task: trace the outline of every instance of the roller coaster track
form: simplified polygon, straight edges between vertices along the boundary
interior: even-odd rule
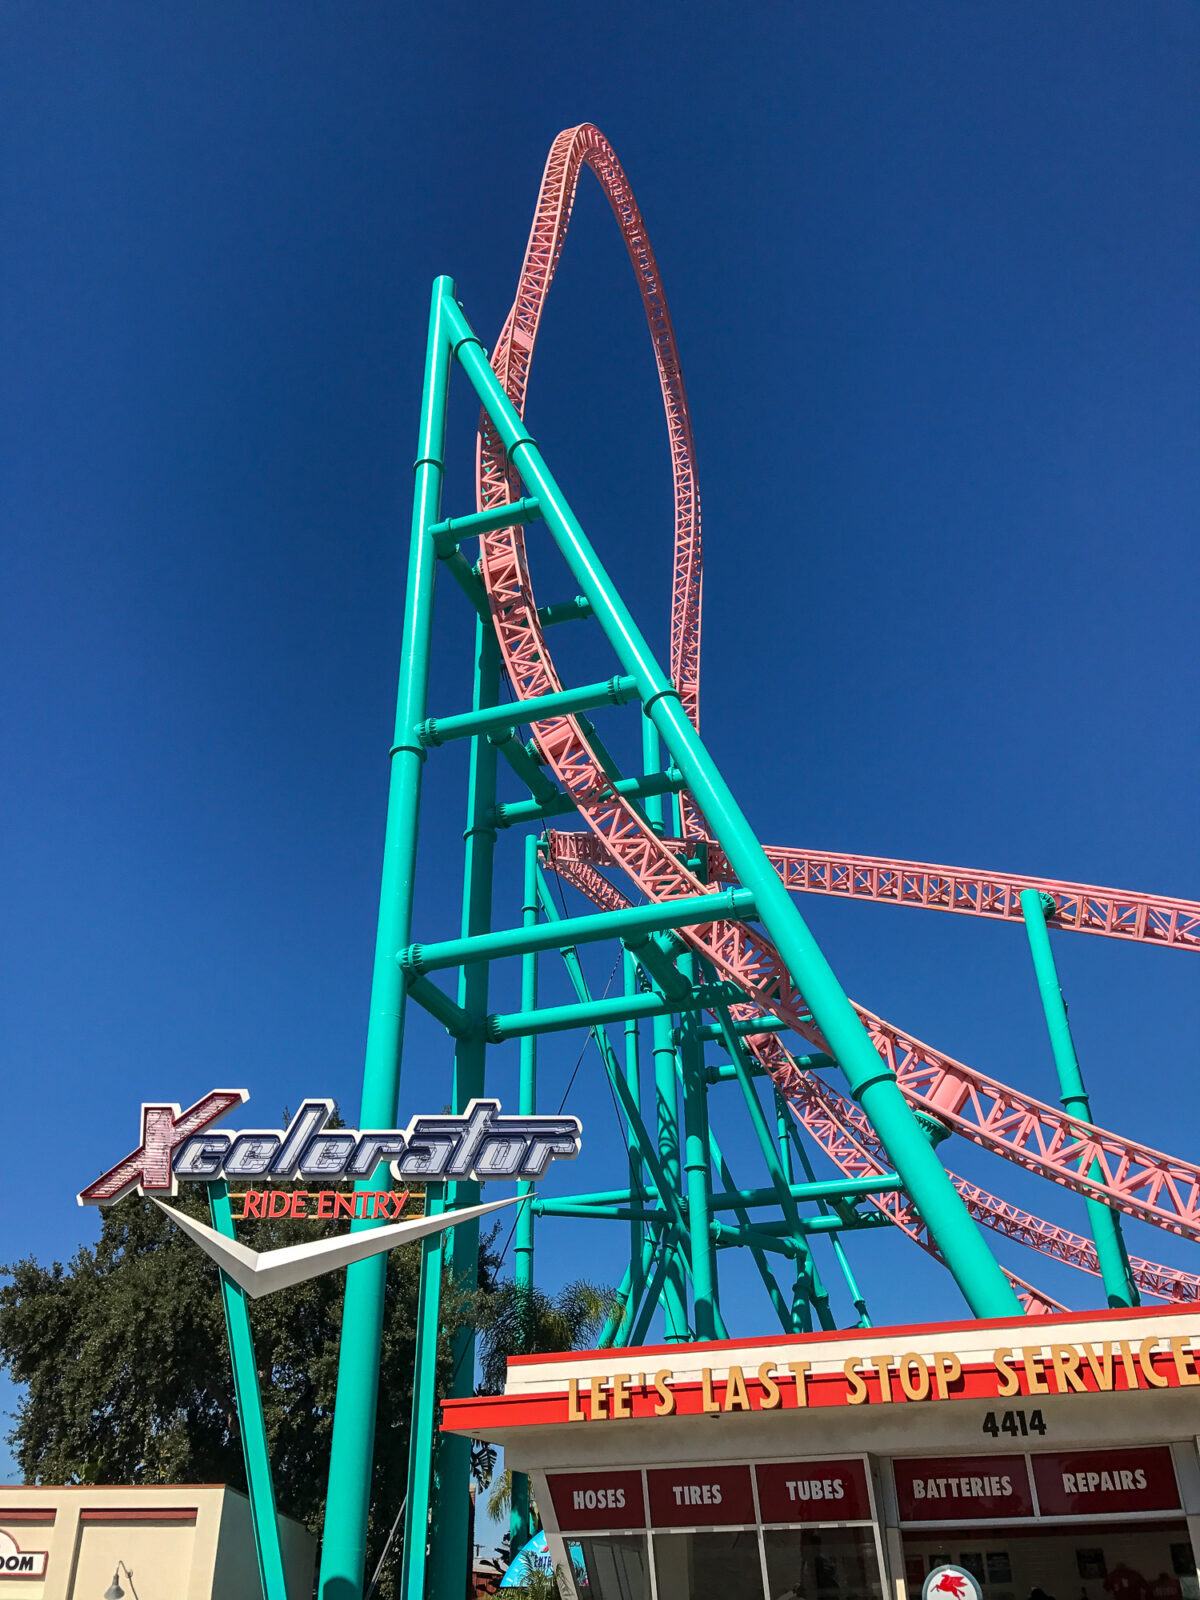
[[[744,1043],[774,1082],[789,1081],[786,1099],[793,1114],[834,1164],[848,1177],[858,1178],[891,1172],[891,1162],[861,1108],[814,1073],[799,1071],[777,1034],[748,1035]],[[1027,1211],[951,1172],[949,1176],[978,1223],[1047,1257],[1094,1276],[1101,1275],[1093,1242]],[[1141,1293],[1172,1301],[1200,1302],[1200,1277],[1131,1255],[1131,1272]],[[603,910],[624,910],[631,902],[588,862],[551,855],[550,862],[566,882]],[[909,1197],[898,1191],[873,1196],[871,1202],[926,1251],[941,1259]],[[1005,1269],[1030,1309],[1033,1296],[1046,1309],[1058,1309],[1058,1303]],[[737,1007],[736,1014],[747,1014],[751,1008]]]
[[[1024,923],[1019,898],[1022,889],[1036,889],[1054,900],[1054,910],[1045,917],[1050,927],[1099,935],[1166,948],[1200,951],[1200,902],[1032,877],[884,858],[811,851],[789,846],[762,846],[788,890]],[[723,886],[737,883],[732,868],[716,841],[706,841],[710,879]],[[588,835],[554,834],[555,850],[570,851],[573,839],[597,861],[603,858]]]
[[[692,721],[698,712],[701,575],[700,529],[693,440],[682,376],[661,279],[635,199],[615,153],[598,129],[588,124],[559,134],[547,161],[516,297],[492,358],[492,368],[522,416],[539,322],[559,259],[583,165],[595,172],[620,227],[645,305],[664,397],[675,489],[675,551],[671,627],[671,672]],[[857,1012],[910,1102],[973,1141],[1042,1176],[1181,1235],[1200,1237],[1200,1168],[1081,1121],[948,1057],[860,1007]],[[575,803],[595,842],[577,846],[579,866],[593,847],[602,865],[619,870],[648,901],[705,893],[709,887],[628,801],[614,792],[584,724],[574,717],[552,717],[531,724],[541,756]],[[483,535],[480,562],[502,659],[518,701],[563,689],[538,613],[521,526]],[[821,1049],[824,1041],[779,954],[761,930],[748,922],[722,922],[680,930],[689,945],[746,995],[745,1015],[772,1014]],[[500,441],[485,417],[480,425],[476,496],[480,510],[495,509],[516,497],[518,485]],[[752,1046],[799,1117],[817,1091],[811,1074],[800,1073],[771,1035],[759,1035]],[[685,834],[708,832],[692,800],[684,796]]]

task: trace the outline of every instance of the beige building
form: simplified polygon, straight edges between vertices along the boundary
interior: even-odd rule
[[[0,1600],[100,1600],[123,1593],[127,1600],[258,1600],[260,1591],[249,1504],[244,1495],[221,1485],[0,1487]],[[311,1600],[316,1541],[297,1521],[279,1518],[290,1600]]]

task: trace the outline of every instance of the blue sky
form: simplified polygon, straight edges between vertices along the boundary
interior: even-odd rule
[[[595,119],[615,142],[636,187],[668,286],[695,417],[706,532],[703,732],[763,839],[992,867],[1198,896],[1195,625],[1200,236],[1195,165],[1200,15],[1186,4],[930,4],[482,9],[478,7],[9,4],[0,25],[6,136],[0,188],[6,758],[0,859],[7,930],[0,1011],[10,1130],[0,1184],[4,1254],[63,1258],[96,1230],[73,1193],[129,1146],[141,1098],[192,1099],[218,1083],[246,1084],[261,1120],[313,1093],[357,1109],[400,619],[409,491],[429,279],[449,272],[488,343],[509,304],[546,146],[560,126]],[[669,480],[660,404],[636,293],[606,207],[586,176],[531,387],[530,424],[637,617],[665,656],[670,559]],[[1013,927],[812,900],[804,909],[853,995],[959,1057],[1052,1098],[1054,1080],[1023,939]],[[1200,1124],[1189,1076],[1200,1009],[1187,957],[1065,936],[1055,944],[1098,1120],[1191,1156]],[[429,762],[417,933],[444,937],[457,921],[464,760],[453,750]],[[900,1238],[851,1240],[877,1321],[955,1314],[953,1284]],[[558,1225],[539,1237],[543,1279],[620,1277],[622,1231]],[[586,1123],[580,1187],[619,1182],[615,1119],[594,1058],[586,1057],[569,1102]],[[469,691],[469,620],[455,593],[439,605],[431,709],[458,710]],[[1081,1226],[1078,1201],[954,1143],[950,1163],[1056,1219]],[[447,1081],[447,1041],[418,1016],[410,1032],[402,1110],[436,1109]],[[447,510],[470,508],[472,405],[459,387]],[[1009,1249],[1004,1258],[1077,1305],[1094,1286]],[[556,1107],[580,1045],[560,1038],[541,1053],[545,1099]],[[739,1332],[766,1329],[770,1311],[733,1268],[728,1296]],[[756,1177],[743,1118],[714,1100],[722,1138],[748,1179]],[[1190,1246],[1134,1225],[1131,1247],[1196,1269]],[[516,843],[501,855],[496,920],[518,917]],[[566,660],[589,677],[611,669],[597,642],[578,629]],[[569,592],[536,535],[540,595]],[[496,1051],[494,1084],[511,1098],[516,1046]]]

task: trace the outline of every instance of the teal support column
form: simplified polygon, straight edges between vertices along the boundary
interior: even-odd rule
[[[437,1487],[427,1591],[432,1598],[466,1593],[469,1582],[471,1554],[469,1541],[470,1439],[448,1433],[440,1437],[437,1454]],[[496,831],[491,815],[496,801],[497,749],[486,736],[471,738],[464,858],[461,934],[464,940],[485,934],[491,922]],[[484,1092],[487,1039],[480,1032],[454,1042],[453,1110],[458,1113]],[[473,709],[481,714],[499,699],[499,649],[492,626],[476,619]],[[471,1291],[475,1288],[478,1274],[479,1228],[478,1219],[456,1225],[443,1247],[445,1270]],[[468,1325],[455,1332],[449,1396],[460,1397],[474,1393],[476,1340],[474,1328]],[[471,1015],[482,1015],[487,1008],[490,964],[478,961],[461,969],[457,1004]],[[470,1179],[447,1185],[447,1204],[451,1209],[478,1203],[480,1184]],[[404,1600],[419,1600],[414,1592]]]
[[[426,712],[436,556],[430,529],[440,516],[450,350],[445,316],[455,293],[452,279],[434,281],[415,475],[411,539],[377,930],[359,1126],[391,1127],[397,1114],[406,989],[394,954],[411,939],[412,901],[423,752],[414,730]],[[381,1254],[347,1268],[319,1588],[320,1600],[360,1600],[363,1588],[387,1257]],[[383,1164],[358,1185],[377,1189],[391,1181]],[[351,1224],[353,1229],[378,1225],[365,1219]]]
[[[704,1074],[703,1047],[695,1038],[687,1015],[682,1020],[682,1040],[679,1047],[684,1089],[684,1166],[690,1235],[694,1332],[700,1340],[716,1338],[717,1289],[714,1252],[711,1231],[711,1175],[709,1163],[709,1131],[707,1107],[707,1085]],[[695,981],[696,958],[689,952],[678,963],[684,976]]]
[[[222,1302],[230,1351],[236,1407],[246,1473],[257,1559],[263,1600],[288,1600],[263,1410],[253,1345],[248,1306],[244,1292],[222,1272],[220,1276]],[[209,1210],[213,1228],[228,1239],[236,1238],[226,1182],[222,1180],[207,1184]]]
[[[658,734],[652,722],[647,718],[642,718],[642,750],[643,772],[646,777],[655,774],[661,769],[661,758]],[[646,797],[645,808],[648,823],[653,832],[661,838],[665,832],[663,800],[660,795],[652,794]]]
[[[607,637],[624,674],[635,679],[645,715],[651,719],[741,883],[754,895],[760,918],[813,1013],[855,1096],[879,1135],[974,1314],[981,1317],[1021,1315],[1021,1304],[902,1094],[893,1074],[881,1059],[810,929],[764,852],[720,772],[685,713],[679,694],[663,671],[491,367],[483,347],[458,305],[444,296],[445,314],[453,329],[455,354],[492,420],[513,467],[538,501],[542,517]]]
[[[400,1592],[402,1600],[424,1600],[429,1538],[432,1482],[431,1464],[437,1439],[436,1377],[443,1260],[443,1236],[435,1235],[423,1239],[419,1284],[411,1417]],[[426,1214],[435,1215],[446,1209],[443,1185],[428,1185],[425,1193]]]
[[[640,1038],[639,1022],[635,1016],[624,1023],[624,1075],[630,1101],[641,1114]],[[644,1286],[643,1274],[643,1250],[646,1243],[645,1225],[639,1221],[631,1221],[629,1240],[630,1284],[627,1305],[639,1303]],[[638,1196],[644,1194],[643,1164],[637,1139],[631,1125],[627,1128],[627,1163],[631,1195]],[[622,952],[624,993],[628,996],[637,991],[637,962],[626,947]],[[614,1331],[619,1333],[621,1324]]]
[[[1020,892],[1021,907],[1059,1083],[1061,1103],[1070,1115],[1092,1123],[1090,1103],[1071,1033],[1065,1000],[1061,989],[1046,922],[1047,907],[1039,890],[1027,889]],[[1137,1306],[1141,1298],[1132,1277],[1118,1213],[1097,1199],[1087,1198],[1085,1204],[1109,1307]],[[1098,1178],[1102,1175],[1095,1164],[1089,1176]]]
[[[534,1285],[534,1211],[531,1203],[518,1206],[515,1230],[514,1280],[519,1296],[531,1297]],[[509,1525],[510,1549],[514,1552],[522,1548],[532,1534],[528,1476],[514,1471],[511,1477],[511,1491]],[[538,924],[537,882],[539,868],[538,837],[530,832],[524,840],[522,911],[522,927],[528,931]],[[520,1040],[518,1108],[521,1115],[535,1115],[537,1108],[537,1036],[531,1035]],[[530,949],[521,958],[521,1009],[526,1012],[536,1008],[538,996],[538,952]],[[518,1186],[518,1193],[533,1194],[533,1182],[523,1181]]]
[[[656,1118],[655,1130],[658,1155],[665,1181],[677,1194],[680,1190],[681,1164],[678,1107],[676,1050],[673,1025],[668,1014],[653,1018],[652,1049]],[[664,1340],[669,1343],[688,1341],[689,1333],[684,1275],[676,1252],[663,1246],[662,1256],[661,1285],[660,1290],[664,1321]]]

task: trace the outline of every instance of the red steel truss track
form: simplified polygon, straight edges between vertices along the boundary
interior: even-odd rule
[[[1055,908],[1045,919],[1051,927],[1200,953],[1200,902],[1035,877],[833,852],[817,852],[789,846],[762,846],[788,890],[1024,923],[1019,898],[1022,889],[1035,889],[1054,898]],[[737,883],[730,864],[716,841],[706,841],[710,879],[722,886]],[[583,841],[579,848],[592,850],[591,860],[602,859],[589,836],[564,834],[556,849],[571,850],[570,840]]]
[[[788,889],[1023,923],[1019,897],[1022,889],[1036,889],[1053,897],[1054,910],[1046,916],[1050,927],[1185,950],[1200,951],[1200,902],[1055,880],[900,860],[764,845],[765,852]],[[732,872],[720,849],[712,844],[709,857],[710,875],[720,881],[732,881]]]
[[[596,174],[620,226],[646,308],[664,397],[675,489],[675,553],[671,629],[671,670],[693,721],[697,715],[701,555],[694,450],[686,396],[661,279],[632,191],[615,153],[597,128],[585,124],[557,136],[547,161],[516,297],[493,357],[492,365],[519,413],[524,411],[531,361],[541,315],[565,238],[580,172],[585,164]],[[859,1007],[875,1046],[894,1071],[909,1100],[972,1140],[1039,1174],[1182,1235],[1200,1237],[1200,1168],[1073,1118],[933,1049]],[[702,893],[708,888],[625,800],[613,793],[603,767],[578,719],[562,716],[532,724],[535,740],[550,770],[574,799],[593,836],[564,834],[582,867],[593,852],[603,866],[620,870],[647,899],[657,901]],[[520,526],[486,535],[481,542],[481,567],[504,665],[518,701],[563,688],[538,615]],[[718,923],[681,931],[689,944],[749,997],[742,1015],[774,1014],[821,1049],[825,1044],[778,953],[760,929],[748,923]],[[480,510],[512,500],[516,487],[502,447],[485,420],[480,431],[477,489]],[[816,1093],[811,1075],[799,1072],[773,1035],[760,1035],[751,1044],[796,1112]],[[706,831],[693,803],[685,799],[686,832]]]

